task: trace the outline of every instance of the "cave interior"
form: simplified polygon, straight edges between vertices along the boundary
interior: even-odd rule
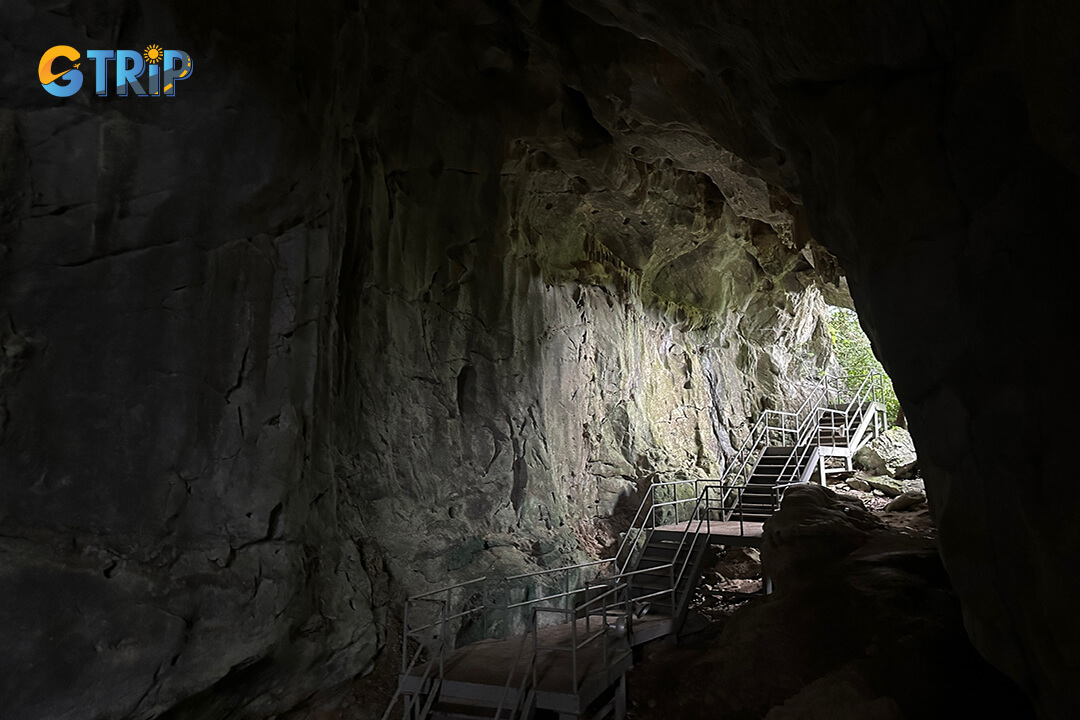
[[[481,576],[505,577],[607,558],[629,527],[643,492],[657,483],[723,476],[761,414],[797,407],[815,378],[837,365],[827,321],[830,306],[854,309],[902,404],[928,498],[932,543],[886,531],[867,511],[819,488],[796,492],[768,524],[761,558],[777,587],[686,642],[651,644],[630,682],[632,718],[1080,717],[1080,495],[1069,458],[1075,443],[1075,289],[1048,269],[1077,267],[1076,225],[1067,211],[1080,198],[1080,4],[1057,0],[800,0],[462,0],[224,3],[201,0],[67,0],[3,5],[0,98],[0,715],[15,720],[352,720],[380,717],[396,686],[405,598]],[[48,47],[76,49],[181,50],[190,70],[167,98],[95,93],[88,56],[81,90],[60,98],[32,75]],[[77,67],[62,57],[49,67],[71,80]]]

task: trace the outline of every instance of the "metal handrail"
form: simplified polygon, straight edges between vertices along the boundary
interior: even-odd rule
[[[814,416],[814,412],[808,412],[812,407],[816,409],[820,396],[827,396],[828,387],[834,379],[825,375],[820,379],[795,412],[770,410],[766,410],[761,414],[749,433],[747,440],[736,454],[722,478],[722,482],[736,484],[745,472],[747,480],[753,469],[750,458],[759,457],[768,443],[768,434],[772,429],[785,435],[795,435],[793,446],[798,446],[808,424],[808,420]],[[773,426],[771,422],[773,417],[778,417],[782,419],[778,426]],[[787,418],[793,418],[795,428],[788,428],[786,422]]]
[[[778,475],[778,479],[783,479],[790,469],[792,474],[801,472],[804,465],[813,454],[813,448],[819,443],[811,442],[813,436],[819,431],[821,418],[825,413],[840,414],[844,419],[843,424],[845,436],[850,438],[856,419],[861,419],[863,406],[871,395],[876,396],[880,383],[880,374],[872,371],[867,373],[843,410],[837,410],[826,405],[817,407],[811,412],[807,412],[799,425],[795,449],[791,454]],[[802,414],[809,401],[820,393],[827,401],[828,395],[825,389],[835,379],[826,377],[806,399],[797,414]],[[856,407],[860,408],[859,414],[854,411]],[[798,459],[792,467],[792,461],[796,460],[796,455]]]
[[[578,609],[537,607],[534,612],[534,616],[540,612],[548,612],[570,616],[571,632],[571,642],[568,647],[559,645],[541,646],[536,642],[535,625],[534,620],[534,664],[537,651],[541,649],[559,652],[570,652],[572,667],[571,672],[573,693],[577,694],[579,690],[578,665],[578,652],[602,637],[605,646],[602,652],[605,672],[610,672],[610,654],[607,647],[608,624],[607,619],[609,615],[607,598],[616,598],[622,595],[625,603],[629,603],[628,583],[616,582],[612,588],[585,603]],[[600,612],[604,625],[596,631],[589,630],[589,614],[586,614],[586,634],[584,640],[578,641],[578,624],[577,613],[587,607],[600,603]],[[629,617],[628,606],[625,617]]]
[[[628,567],[630,559],[633,554],[633,550],[629,553],[622,565],[619,565],[618,559],[630,541],[633,536],[633,543],[630,547],[636,546],[638,540],[644,532],[646,523],[651,510],[651,502],[654,492],[652,485],[650,484],[634,517],[631,521],[630,525],[614,557],[617,572],[622,572]],[[638,519],[647,506],[649,507],[641,526],[637,525]]]
[[[481,583],[487,580],[486,576],[469,580],[446,586],[420,594],[408,597],[406,602],[425,599],[435,595],[450,591],[471,585]]]
[[[528,631],[522,635],[514,661],[510,666],[501,697],[494,716],[495,720],[500,720],[509,689],[513,681],[514,673],[520,662],[529,634]],[[531,657],[530,666],[523,674],[522,681],[518,689],[517,701],[510,714],[510,720],[521,711],[521,704],[523,700],[528,679],[534,670],[536,659],[535,651]],[[537,631],[536,611],[534,608],[530,622],[534,635]]]
[[[405,659],[408,655],[407,650],[408,629],[406,626],[403,638],[403,645],[402,662],[403,666],[402,675],[411,675],[418,663],[425,646],[419,642],[411,661],[406,665]],[[400,679],[398,685],[380,720],[387,720],[391,712],[403,694],[404,683]],[[418,682],[418,688],[423,688],[436,666],[435,662],[429,660]],[[413,708],[419,701],[421,693],[417,692],[405,701],[405,706],[403,712],[405,717],[409,717]],[[441,659],[442,646],[445,640],[440,636],[440,663],[438,663],[441,678],[443,671]],[[422,717],[425,713],[420,713]]]
[[[507,581],[517,580],[540,576],[589,567],[597,565],[606,564],[612,562],[613,557],[594,561],[589,561],[570,566],[561,567],[542,570],[511,576],[504,578]]]

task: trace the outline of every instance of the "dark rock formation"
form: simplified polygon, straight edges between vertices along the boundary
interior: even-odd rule
[[[1080,184],[1077,8],[1062,2],[914,3],[640,1],[345,3],[114,2],[5,5],[0,126],[0,562],[5,716],[69,718],[269,716],[369,669],[403,593],[451,578],[563,562],[602,547],[640,484],[665,473],[713,474],[761,404],[784,405],[801,387],[782,378],[828,362],[818,319],[822,299],[848,301],[832,252],[843,261],[855,303],[904,403],[942,536],[942,553],[976,646],[1031,693],[1047,717],[1068,717],[1077,706],[1080,529],[1070,518],[1080,494],[1065,469],[1068,354],[1051,347],[1076,300],[1050,270],[1074,263],[1067,213]],[[48,46],[139,48],[151,41],[191,52],[196,73],[171,100],[49,96],[33,80],[33,67]]]
[[[238,9],[125,2],[95,7],[75,4],[54,15],[28,6],[7,10],[3,126],[2,403],[0,619],[9,632],[1,661],[5,718],[268,716],[369,669],[405,594],[456,579],[562,564],[602,550],[650,478],[715,474],[763,403],[781,408],[829,358],[821,292],[842,300],[847,293],[831,257],[799,228],[798,211],[712,139],[677,130],[650,134],[653,143],[691,143],[684,153],[612,139],[549,49],[530,62],[527,41],[504,14],[478,4],[445,9],[261,6],[257,22]],[[79,48],[159,43],[191,53],[197,73],[170,99],[54,98],[23,79],[45,48],[62,41]]]
[[[657,696],[656,711],[638,710],[642,720],[676,717],[687,720],[720,718],[773,720],[943,718],[966,716],[1033,718],[1034,714],[1023,693],[977,654],[964,634],[958,600],[951,589],[932,540],[886,528],[859,503],[815,485],[790,489],[779,512],[767,522],[761,555],[764,568],[774,579],[774,594],[751,601],[728,618],[717,636],[707,639],[686,638],[703,646],[697,655],[664,666],[662,656],[634,671],[634,681],[648,686]]]

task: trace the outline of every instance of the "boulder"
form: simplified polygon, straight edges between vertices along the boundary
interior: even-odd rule
[[[744,579],[753,579],[761,576],[761,566],[760,553],[756,548],[744,547],[731,547],[717,563],[714,570],[721,575],[727,578]]]
[[[871,492],[871,487],[867,481],[862,477],[855,476],[846,481],[847,486],[852,489],[862,492]]]
[[[780,509],[766,524],[761,556],[775,589],[766,599],[748,602],[725,621],[719,634],[703,643],[695,656],[669,654],[665,663],[643,663],[633,678],[641,697],[655,697],[664,712],[634,714],[644,720],[675,716],[682,720],[709,720],[734,717],[773,720],[893,720],[905,718],[990,716],[1034,720],[1017,688],[985,664],[965,637],[959,605],[932,541],[885,527],[858,503],[816,485],[794,487],[786,493]],[[685,672],[671,674],[673,666],[685,667]]]
[[[864,480],[871,489],[879,491],[884,495],[888,497],[899,497],[905,490],[901,481],[885,476],[878,476],[876,477],[869,477]]]
[[[888,503],[885,507],[885,511],[892,512],[912,510],[926,503],[926,495],[921,492],[909,491],[901,494]]]
[[[913,461],[897,467],[893,473],[893,476],[899,479],[913,479],[918,477],[920,472],[918,460]]]
[[[923,479],[906,479],[902,481],[902,485],[904,492],[917,492],[925,494],[925,485]]]
[[[894,427],[883,433],[857,451],[853,457],[854,465],[875,475],[887,475],[895,477],[912,477],[917,466],[917,457],[911,437],[905,428]]]
[[[762,552],[765,573],[772,578],[777,592],[813,581],[835,563],[863,544],[872,531],[880,527],[880,521],[857,500],[846,498],[826,488],[813,484],[794,486],[786,492],[780,509],[765,523]]]

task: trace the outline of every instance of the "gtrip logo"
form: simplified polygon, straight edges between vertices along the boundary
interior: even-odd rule
[[[108,96],[110,83],[118,97],[127,97],[130,93],[142,97],[174,97],[178,81],[191,78],[193,67],[192,59],[186,52],[178,50],[163,50],[159,45],[151,44],[141,53],[133,50],[89,50],[85,52],[86,60],[92,63],[96,95],[103,97]],[[82,88],[84,77],[80,53],[71,46],[57,45],[47,50],[40,59],[38,70],[39,80],[46,91],[57,97],[70,97]],[[145,88],[140,79],[146,80]],[[113,71],[110,75],[110,62]]]

